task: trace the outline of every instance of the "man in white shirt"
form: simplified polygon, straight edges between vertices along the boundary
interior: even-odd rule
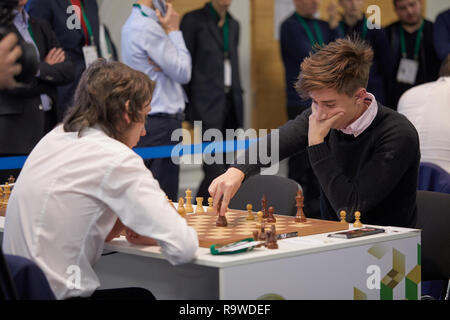
[[[44,272],[56,297],[60,299],[79,297],[102,298],[102,290],[94,291],[101,285],[93,269],[101,255],[105,241],[113,238],[127,227],[133,231],[128,232],[130,241],[134,243],[148,243],[148,237],[154,239],[169,262],[175,265],[189,262],[194,258],[198,247],[197,233],[178,214],[167,201],[163,192],[140,158],[132,149],[146,133],[144,125],[146,116],[149,111],[154,84],[147,76],[120,63],[98,60],[83,74],[76,93],[74,105],[67,115],[62,126],[57,127],[43,138],[30,154],[16,183],[10,198],[6,214],[3,248],[6,253],[22,256],[34,260]],[[74,282],[74,270],[79,270],[80,280]],[[116,288],[116,296],[123,297],[124,292]],[[108,297],[114,296],[114,292],[109,292]]]
[[[399,101],[398,108],[398,112],[404,114],[416,128],[419,134],[421,157],[421,162],[429,162],[438,165],[450,174],[450,54],[443,62],[440,71],[439,80],[420,85],[410,89],[404,93]]]
[[[150,79],[156,81],[156,85],[152,100],[152,109],[148,116],[146,129],[149,134],[140,140],[138,147],[150,147],[174,145],[181,141],[172,141],[172,134],[174,130],[180,129],[184,115],[186,96],[181,85],[190,82],[192,65],[191,56],[185,44],[182,33],[179,29],[180,21],[179,15],[174,9],[171,3],[167,3],[165,14],[154,8],[151,0],[139,0],[133,6],[131,14],[122,29],[122,56],[125,64],[148,75]],[[145,164],[171,200],[178,200],[179,166],[170,158],[154,158],[145,160]]]

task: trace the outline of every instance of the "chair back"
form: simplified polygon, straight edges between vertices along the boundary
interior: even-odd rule
[[[422,265],[422,281],[431,280],[450,279],[450,194],[419,190],[417,193],[417,201],[418,211],[416,228],[422,229],[421,241],[422,245],[421,255]]]
[[[295,216],[296,212],[296,203],[295,198],[298,190],[301,189],[297,182],[291,179],[274,175],[255,175],[245,180],[231,201],[230,200],[229,209],[235,209],[246,210],[247,204],[252,204],[253,208],[253,211],[260,211],[262,206],[261,203],[262,197],[265,195],[267,199],[267,207],[274,207],[274,213],[277,214]]]
[[[439,166],[432,163],[423,162],[420,163],[419,172],[418,190],[432,191],[435,192],[450,193],[450,174]]]

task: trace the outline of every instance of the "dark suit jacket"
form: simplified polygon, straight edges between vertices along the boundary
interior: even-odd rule
[[[202,120],[204,129],[211,128],[221,128],[225,120],[226,104],[226,95],[224,91],[224,47],[222,34],[217,26],[217,20],[211,13],[207,4],[205,7],[188,13],[182,18],[181,27],[186,45],[192,56],[192,74],[191,81],[185,87],[189,102],[186,107],[186,116],[189,121]],[[229,52],[232,70],[232,83],[231,92],[239,128],[243,126],[243,109],[242,90],[240,82],[238,59],[239,23],[229,14]]]
[[[86,41],[84,32],[82,28],[70,30],[67,26],[67,22],[70,16],[67,12],[68,7],[72,4],[69,0],[29,0],[27,4],[27,10],[31,16],[47,21],[51,26],[54,31],[59,42],[74,63],[75,69],[75,77],[74,81],[67,85],[60,87],[58,90],[59,101],[57,109],[58,113],[58,120],[62,120],[64,113],[68,107],[72,104],[75,91],[82,74],[85,69],[85,64],[82,49]],[[88,19],[91,25],[94,37],[95,44],[99,49],[99,23],[98,8],[96,0],[84,0],[84,8]]]
[[[42,137],[44,134],[44,113],[42,110],[40,94],[47,94],[54,102],[53,107],[51,112],[54,112],[54,107],[57,100],[57,86],[73,81],[74,77],[74,68],[72,63],[66,53],[66,60],[60,64],[50,65],[44,62],[47,55],[51,49],[60,46],[51,28],[46,22],[35,19],[31,17],[29,22],[33,33],[40,56],[39,68],[40,72],[40,76],[34,78],[32,82],[27,86],[10,90],[4,90],[0,91],[0,154],[28,154]],[[13,29],[21,39],[20,34],[14,26]]]

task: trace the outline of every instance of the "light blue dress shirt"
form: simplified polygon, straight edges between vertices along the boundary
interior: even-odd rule
[[[28,43],[32,44],[35,48],[37,53],[38,63],[40,60],[40,56],[39,51],[36,44],[32,38],[30,34],[28,29],[29,23],[29,15],[23,8],[22,12],[16,11],[16,15],[14,19],[14,24],[17,29],[24,40]],[[39,96],[41,97],[42,109],[45,111],[51,110],[52,106],[52,99],[47,95],[43,94]],[[40,77],[40,71],[38,70],[36,77]]]
[[[148,75],[150,79],[156,81],[156,85],[151,102],[151,110],[150,115],[156,113],[166,113],[173,114],[183,112],[185,107],[186,96],[182,86],[190,81],[192,67],[191,56],[185,44],[181,31],[173,31],[167,34],[159,23],[155,11],[148,7],[141,5],[142,13],[138,7],[133,7],[131,14],[122,29],[122,42],[121,40],[123,62],[134,69],[141,71]],[[155,67],[149,63],[148,58],[152,60],[160,67],[161,71],[155,71]]]

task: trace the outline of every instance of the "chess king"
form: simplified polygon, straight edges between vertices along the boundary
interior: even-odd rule
[[[412,227],[415,223],[417,210],[416,201],[416,193],[418,170],[420,157],[418,135],[413,125],[403,116],[376,101],[376,97],[366,90],[373,57],[373,50],[362,41],[347,38],[334,41],[323,47],[315,47],[315,51],[301,63],[301,69],[295,88],[300,96],[312,99],[312,106],[293,120],[280,127],[278,132],[279,158],[281,160],[306,149],[313,170],[321,186],[321,219],[339,221],[339,211],[344,210],[351,215],[358,210],[362,213],[366,224]],[[219,214],[224,215],[225,209],[245,178],[257,173],[263,167],[262,160],[255,164],[244,163],[258,152],[252,144],[244,155],[223,174],[215,179],[208,188],[215,205],[221,198],[223,203]],[[268,148],[272,145],[272,134],[265,137]],[[349,215],[348,221],[355,219]]]

